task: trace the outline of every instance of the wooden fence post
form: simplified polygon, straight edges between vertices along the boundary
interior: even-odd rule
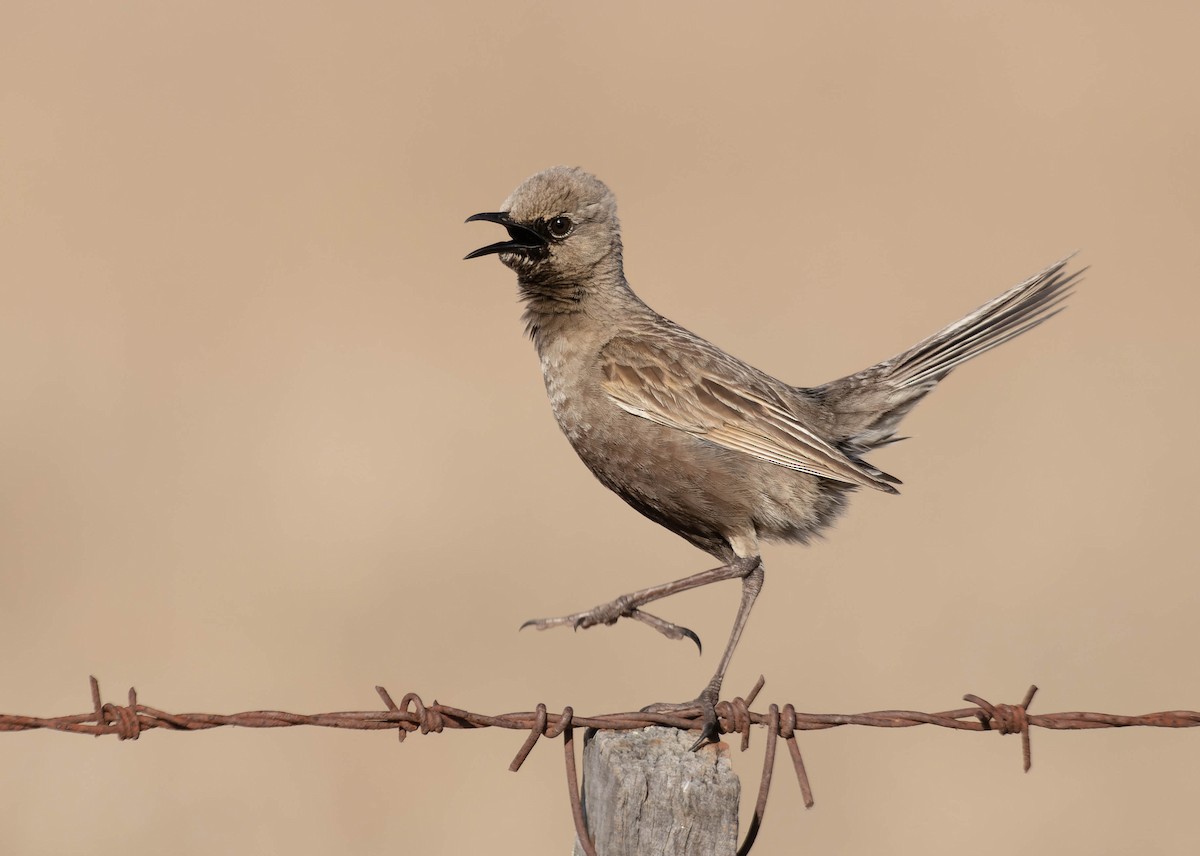
[[[695,752],[688,751],[695,740],[694,732],[655,726],[640,730],[587,732],[583,757],[583,801],[589,830],[596,843],[598,856],[638,856],[643,853],[658,856],[734,856],[737,846],[740,782],[732,769],[726,744],[710,744]],[[582,847],[576,840],[574,856],[585,856]]]

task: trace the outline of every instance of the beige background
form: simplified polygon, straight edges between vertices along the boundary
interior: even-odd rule
[[[1037,681],[1036,711],[1200,709],[1195,558],[1200,178],[1195,4],[1005,3],[607,4],[7,3],[0,10],[0,711],[50,715],[86,711],[89,672],[116,702],[133,683],[146,703],[174,711],[372,709],[375,683],[488,713],[547,705],[599,713],[692,696],[710,673],[736,604],[736,585],[717,587],[670,601],[660,612],[696,629],[710,645],[703,657],[632,624],[575,634],[516,633],[522,619],[585,608],[626,590],[701,570],[710,559],[632,512],[592,480],[552,424],[531,347],[521,337],[513,276],[494,260],[460,261],[499,230],[462,219],[497,205],[528,174],[555,163],[581,164],[607,180],[620,199],[631,282],[656,309],[794,383],[818,383],[892,354],[1072,249],[1092,269],[1064,317],[958,373],[904,425],[913,438],[872,458],[907,482],[903,496],[863,495],[825,543],[768,549],[766,589],[729,677],[730,696],[766,674],[764,698],[822,712],[954,708],[964,691],[1013,702]],[[565,853],[572,837],[558,747],[540,746],[518,777],[505,770],[521,736],[502,732],[416,737],[299,730],[147,734],[136,745],[48,733],[0,735],[0,853]],[[804,813],[790,771],[781,766],[759,853],[1194,853],[1200,846],[1200,732],[1034,733],[1034,772],[1021,774],[1017,739],[924,730],[838,730],[802,738],[818,806]],[[762,747],[735,761],[751,800]]]

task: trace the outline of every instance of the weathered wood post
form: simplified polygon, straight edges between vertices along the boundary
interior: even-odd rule
[[[706,745],[696,752],[689,751],[696,733],[654,725],[641,730],[587,732],[583,757],[583,798],[588,827],[595,842],[598,856],[637,856],[648,853],[657,856],[734,856],[737,846],[740,783],[730,764],[728,748],[724,743]],[[577,839],[574,856],[586,856]]]

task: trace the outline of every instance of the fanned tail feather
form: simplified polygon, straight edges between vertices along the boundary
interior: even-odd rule
[[[1067,274],[1063,271],[1071,257],[1067,257],[980,307],[961,320],[947,327],[884,364],[890,364],[889,377],[897,387],[910,387],[931,381],[936,383],[957,366],[1032,329],[1062,311],[1062,303],[1068,297],[1083,271]]]
[[[959,320],[894,357],[855,374],[812,389],[837,415],[834,429],[844,450],[857,455],[895,440],[897,426],[910,409],[956,367],[1040,325],[1066,308],[1062,305],[1086,269],[1068,274],[1065,269],[1072,256],[1068,256],[993,299]]]

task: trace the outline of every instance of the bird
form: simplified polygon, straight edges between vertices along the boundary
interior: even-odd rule
[[[899,422],[956,367],[1034,328],[1059,312],[1083,270],[1068,274],[1069,255],[901,353],[854,374],[810,388],[788,384],[752,366],[654,311],[631,289],[623,270],[623,249],[615,196],[602,181],[579,167],[558,166],[537,173],[520,184],[497,211],[474,214],[465,222],[486,221],[503,226],[509,238],[472,251],[466,260],[493,254],[516,274],[526,332],[537,352],[553,417],[580,458],[598,480],[636,510],[715,558],[719,567],[633,592],[579,613],[527,621],[522,627],[583,629],[629,617],[672,639],[701,640],[692,630],[645,611],[644,606],[669,596],[723,580],[741,580],[741,598],[728,641],[712,678],[694,701],[648,705],[648,711],[699,711],[703,727],[693,749],[720,738],[716,708],[722,683],[765,577],[759,544],[766,541],[807,542],[832,524],[859,488],[897,494],[900,480],[865,460],[868,452],[895,441]]]

